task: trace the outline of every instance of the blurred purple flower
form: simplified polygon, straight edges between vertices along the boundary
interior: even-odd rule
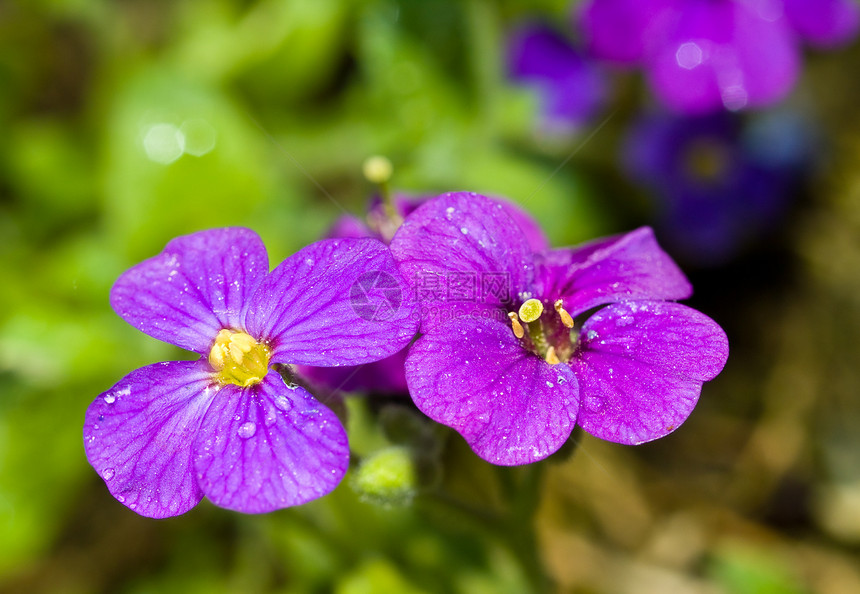
[[[845,0],[784,0],[708,0],[591,0],[582,7],[578,17],[587,36],[590,53],[596,57],[620,63],[641,65],[655,94],[670,108],[686,114],[700,114],[725,108],[731,110],[772,104],[784,98],[795,85],[801,66],[799,36],[823,47],[845,42],[857,33],[857,6]]]
[[[854,39],[860,27],[860,5],[854,0],[783,0],[784,4],[785,15],[796,32],[806,41],[812,45],[821,48],[833,48],[847,43]]]
[[[533,88],[538,92],[542,105],[543,125],[549,132],[561,132],[574,130],[593,117],[603,104],[606,96],[605,82],[597,67],[585,59],[568,40],[552,28],[539,23],[527,23],[519,26],[511,33],[508,44],[507,59],[509,76],[514,81]]]
[[[182,514],[196,505],[204,495],[219,506],[247,513],[261,513],[306,502],[330,492],[344,475],[350,459],[347,438],[339,419],[300,385],[287,385],[272,364],[351,365],[378,360],[402,348],[414,335],[417,323],[411,321],[414,305],[387,247],[375,239],[322,240],[297,252],[270,272],[265,247],[255,232],[241,227],[204,231],[173,239],[160,254],[124,272],[111,289],[111,305],[126,321],[147,334],[202,355],[196,360],[159,363],[135,370],[94,400],[86,412],[84,440],[87,457],[116,499],[141,515],[158,518]],[[365,271],[382,271],[404,288],[400,308],[386,320],[369,319],[350,297],[350,288]]]
[[[627,137],[623,162],[632,178],[651,188],[656,202],[655,225],[674,252],[688,261],[703,265],[721,264],[778,221],[804,172],[812,150],[811,134],[799,117],[784,112],[772,112],[749,120],[728,112],[696,117],[680,117],[667,114],[653,114],[640,118]]]
[[[406,219],[392,241],[391,249],[403,275],[411,281],[420,277],[443,278],[473,273],[480,279],[505,277],[506,285],[482,292],[469,302],[452,301],[446,293],[421,292],[422,335],[410,348],[405,370],[411,395],[418,408],[433,419],[457,430],[479,456],[497,465],[529,464],[553,453],[568,439],[576,423],[596,437],[632,445],[662,437],[677,428],[694,409],[703,382],[718,375],[728,355],[727,337],[716,323],[693,309],[666,300],[688,297],[692,288],[675,263],[660,249],[648,227],[578,247],[535,251],[501,204],[476,194],[452,193],[427,202]],[[606,305],[576,329],[573,318],[602,305]]]
[[[408,391],[404,367],[407,352],[406,348],[387,358],[360,366],[330,367],[297,366],[300,374],[319,387],[332,391],[355,392],[365,392],[382,395],[406,395]],[[371,201],[365,220],[352,215],[341,216],[328,232],[328,237],[373,237],[389,243],[400,221],[392,222],[385,211],[385,206],[381,198],[377,196]],[[503,206],[525,235],[530,246],[536,251],[549,247],[548,241],[539,226],[530,216],[517,206],[508,202],[502,202]],[[392,201],[399,217],[405,218],[431,197],[427,196],[411,196],[395,194]]]

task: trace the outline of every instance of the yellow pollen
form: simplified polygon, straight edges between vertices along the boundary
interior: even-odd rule
[[[554,307],[556,311],[560,317],[563,324],[568,328],[574,328],[574,322],[572,318],[568,312],[564,309],[562,300],[560,299],[554,302]]]
[[[243,332],[233,332],[227,329],[222,329],[218,334],[212,347],[208,359],[209,363],[217,374],[218,381],[222,383],[230,383],[245,387],[258,383],[263,379],[268,371],[268,364],[271,351],[267,345],[259,343],[251,336]]]
[[[560,363],[560,360],[556,354],[554,346],[549,346],[546,353],[545,357],[545,361],[550,364],[553,365]]]
[[[531,298],[522,304],[519,309],[519,318],[524,322],[529,323],[539,319],[544,309],[542,302],[535,298]]]
[[[391,161],[385,157],[377,155],[367,158],[362,165],[362,171],[365,178],[372,183],[377,184],[383,184],[389,181],[393,172],[393,167]]]
[[[514,334],[519,339],[523,338],[524,334],[524,330],[518,319],[516,312],[511,312],[507,314],[511,321]]]

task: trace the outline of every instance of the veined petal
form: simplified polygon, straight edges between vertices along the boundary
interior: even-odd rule
[[[268,257],[264,246],[258,235],[250,229],[236,227],[207,230],[173,239],[160,254],[133,267],[121,275],[111,290],[111,303],[115,311],[132,325],[153,337],[202,354],[207,354],[218,331],[224,328],[240,329],[244,311],[250,296],[268,272]]]
[[[728,355],[728,342],[725,333],[715,322],[700,312],[676,303],[652,301],[615,303],[597,312],[583,325],[580,349],[569,363],[579,379],[581,402],[579,424],[592,435],[607,440],[627,444],[638,444],[664,436],[684,422],[697,403],[703,382],[712,379],[722,370]]]
[[[84,444],[88,460],[105,482],[110,492],[119,501],[139,514],[155,518],[174,516],[187,512],[199,502],[203,495],[194,477],[192,463],[192,446],[205,412],[218,391],[208,364],[202,360],[159,363],[133,371],[109,390],[98,396],[85,413]]]
[[[334,414],[301,387],[288,388],[276,372],[272,371],[258,385],[248,388],[227,384],[207,412],[194,446],[195,456],[194,463],[200,487],[209,499],[218,506],[246,513],[263,513],[307,502],[320,497],[333,490],[346,472],[349,462],[349,450],[344,428]]]
[[[419,339],[410,349],[406,364],[406,376],[412,398],[419,409],[431,418],[458,431],[480,458],[499,465],[517,465],[530,463],[545,458],[560,448],[568,438],[575,424],[578,410],[578,384],[570,368],[562,364],[551,365],[525,350],[506,325],[492,320],[464,320],[438,327]]]
[[[488,305],[492,307],[505,307],[515,299],[518,293],[531,290],[533,281],[533,258],[527,237],[503,204],[477,194],[461,192],[442,195],[423,204],[408,217],[392,239],[391,249],[402,273],[414,288],[423,310],[440,312],[450,307],[461,307],[463,302]],[[442,322],[445,315],[426,317],[422,316],[422,332]]]
[[[272,271],[252,298],[246,319],[246,327],[249,333],[268,343],[272,349],[271,360],[276,362],[323,366],[355,365],[382,359],[405,347],[415,335],[418,323],[415,303],[407,284],[398,271],[389,249],[379,240],[342,238],[319,241],[297,252]]]
[[[542,253],[537,259],[538,275],[540,282],[539,293],[543,298],[551,300],[562,299],[568,312],[574,316],[599,305],[630,299],[681,299],[691,296],[692,287],[684,275],[668,254],[660,248],[650,227],[643,227],[626,234],[600,240],[576,248],[558,249]]]

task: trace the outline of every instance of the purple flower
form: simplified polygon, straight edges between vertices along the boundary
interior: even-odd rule
[[[409,388],[417,407],[433,419],[457,430],[479,456],[495,464],[514,465],[538,461],[560,448],[577,424],[596,437],[632,445],[662,437],[677,428],[694,409],[703,382],[714,378],[724,366],[728,351],[726,335],[716,323],[697,311],[667,300],[688,297],[692,287],[671,259],[659,248],[649,228],[577,247],[534,252],[522,232],[500,204],[477,194],[451,193],[426,203],[407,218],[390,245],[405,278],[474,274],[483,279],[505,276],[506,287],[481,293],[467,304],[429,293],[422,294],[422,335],[410,348],[405,369]],[[606,305],[577,327],[574,318],[602,305]]]
[[[772,104],[785,97],[795,84],[801,67],[799,36],[823,47],[843,43],[855,35],[858,27],[858,7],[848,0],[828,0],[821,2],[810,0],[775,0],[593,0],[584,6],[579,14],[581,24],[588,38],[588,47],[592,55],[618,63],[641,65],[655,94],[669,107],[687,114],[705,113],[725,108],[731,110]]]
[[[772,112],[752,119],[744,119],[735,114],[724,113],[695,117],[679,117],[666,114],[652,114],[639,119],[627,137],[623,163],[631,176],[654,190],[656,226],[674,251],[688,260],[705,265],[721,264],[775,223],[786,206],[804,170],[811,151],[810,135],[799,118],[786,113]]]
[[[545,25],[537,23],[521,24],[511,33],[508,44],[508,68],[511,79],[521,84],[535,88],[540,94],[545,128],[550,131],[574,130],[594,116],[603,103],[606,93],[604,81],[596,66],[587,61],[562,35]]]
[[[785,15],[797,33],[812,45],[822,48],[831,48],[850,42],[857,34],[860,24],[860,5],[854,0],[783,0]]]
[[[402,348],[413,338],[416,324],[410,320],[415,306],[408,291],[403,290],[398,309],[383,320],[366,315],[365,303],[350,300],[351,286],[368,271],[389,276],[398,289],[405,287],[388,249],[376,239],[324,240],[302,249],[269,272],[267,252],[258,235],[246,228],[227,228],[199,232],[171,240],[160,254],[124,272],[111,290],[111,305],[120,316],[146,334],[200,354],[198,360],[157,363],[132,372],[89,405],[83,435],[88,459],[118,500],[141,515],[158,518],[182,514],[196,505],[204,495],[217,505],[242,512],[259,513],[299,504],[326,494],[336,486],[348,467],[349,451],[345,432],[338,418],[302,387],[285,383],[274,364],[352,365],[378,360]]]
[[[408,350],[404,349],[387,358],[360,366],[328,367],[298,366],[300,374],[319,387],[332,391],[355,392],[367,392],[383,395],[408,394],[408,389],[404,367]],[[388,243],[395,232],[399,221],[394,222],[389,219],[382,200],[376,196],[371,203],[365,220],[351,215],[344,215],[337,220],[329,231],[329,237],[373,237]],[[508,215],[512,217],[525,235],[530,246],[536,250],[546,249],[549,244],[538,224],[520,208],[508,202],[501,202]],[[392,198],[399,217],[405,218],[431,197],[427,196],[409,196],[398,194]]]

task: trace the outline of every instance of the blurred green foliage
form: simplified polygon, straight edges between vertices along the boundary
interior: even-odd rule
[[[274,263],[315,239],[343,212],[360,213],[372,190],[360,177],[360,163],[371,154],[386,154],[395,165],[394,186],[419,194],[465,189],[503,196],[522,204],[542,223],[556,246],[581,241],[639,222],[641,207],[612,172],[613,150],[628,104],[594,140],[545,138],[536,132],[536,97],[504,81],[504,33],[513,20],[535,12],[567,24],[570,3],[560,0],[317,0],[313,2],[278,0],[6,0],[0,7],[0,380],[0,592],[156,592],[519,593],[534,588],[538,555],[555,580],[575,592],[666,591],[624,578],[644,562],[685,577],[688,592],[806,592],[818,566],[842,576],[837,584],[860,584],[849,567],[857,550],[829,541],[814,552],[760,553],[767,539],[749,536],[746,548],[719,548],[721,530],[686,564],[652,554],[647,537],[680,507],[691,511],[701,532],[724,516],[744,517],[781,542],[795,538],[764,511],[788,478],[803,474],[805,487],[826,496],[829,473],[801,463],[818,450],[808,442],[782,466],[741,457],[742,446],[768,422],[765,383],[797,362],[789,357],[760,365],[766,345],[785,321],[774,314],[773,286],[745,290],[749,307],[719,301],[771,262],[751,259],[704,281],[703,308],[723,314],[739,352],[750,356],[710,388],[690,432],[639,453],[624,453],[589,442],[586,454],[545,463],[553,469],[538,516],[539,542],[526,535],[534,515],[519,510],[515,493],[527,493],[530,476],[520,469],[495,470],[477,462],[454,435],[427,433],[459,504],[419,497],[413,506],[373,507],[344,484],[330,496],[300,508],[258,517],[236,515],[205,503],[184,517],[157,522],[137,517],[112,499],[83,456],[81,427],[86,406],[130,370],[154,361],[189,356],[133,330],[109,310],[108,289],[122,270],[160,250],[175,235],[215,226],[247,225],[261,233]],[[845,114],[856,107],[857,88],[840,74],[839,64],[856,65],[857,50],[840,57],[814,59],[809,73],[812,103],[831,92],[824,119],[856,142],[860,127]],[[395,443],[379,429],[372,404],[350,404],[350,435],[360,456]],[[825,200],[838,190],[824,183],[805,208],[831,222],[858,213],[857,192],[834,207]],[[771,491],[723,491],[738,460],[745,461],[747,487],[766,475]],[[790,229],[776,256],[817,254],[818,245]],[[832,537],[806,517],[798,540],[811,546]],[[838,180],[858,174],[859,152],[834,162]],[[761,439],[799,429],[799,414]],[[857,254],[856,237],[825,252]],[[855,457],[839,484],[860,480]],[[780,292],[810,279],[778,279]],[[655,467],[674,482],[672,489],[653,479]],[[845,390],[857,388],[856,374],[846,373]],[[805,572],[800,577],[786,570],[798,559]],[[846,286],[835,272],[822,285]],[[848,448],[839,440],[822,457]]]

